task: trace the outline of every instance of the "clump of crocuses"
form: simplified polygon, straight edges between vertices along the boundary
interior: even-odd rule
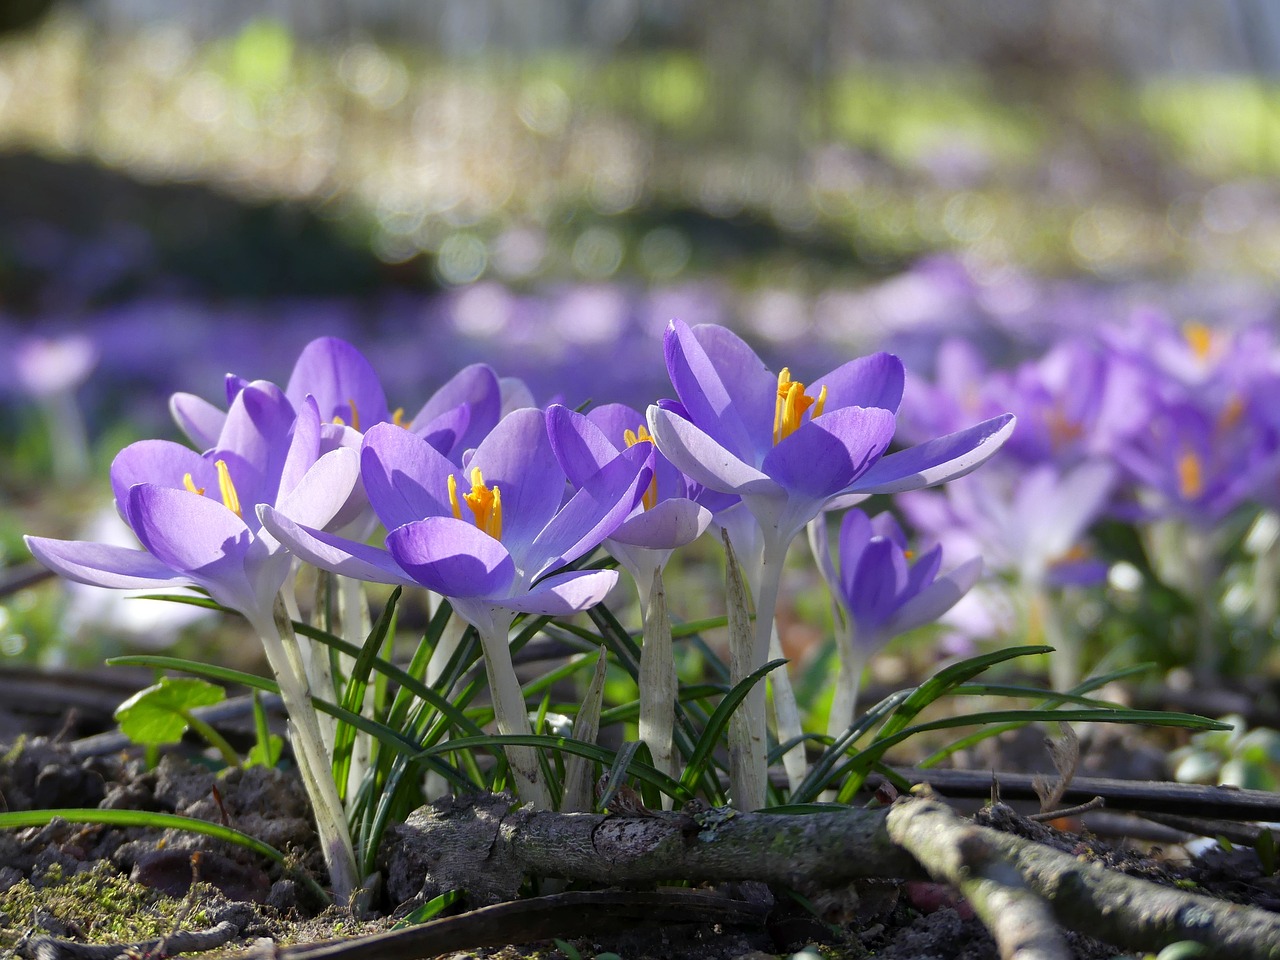
[[[689,327],[675,320],[664,335],[665,363],[678,399],[658,401],[644,413],[608,403],[579,413],[565,406],[533,407],[528,392],[482,365],[465,368],[409,416],[389,403],[369,362],[349,343],[325,337],[305,347],[286,388],[233,376],[226,378],[227,410],[187,393],[173,397],[173,415],[200,450],[157,439],[132,445],[117,456],[110,478],[118,507],[143,549],[27,538],[37,558],[68,578],[108,587],[195,586],[248,619],[260,636],[289,712],[296,755],[312,798],[335,893],[344,898],[357,884],[350,838],[331,771],[334,758],[311,699],[332,678],[292,631],[294,575],[303,561],[352,583],[398,584],[443,596],[480,638],[497,729],[505,735],[530,734],[529,710],[507,646],[517,617],[571,617],[601,602],[617,584],[617,571],[583,563],[603,544],[635,578],[643,612],[665,622],[665,608],[653,613],[669,556],[714,526],[723,530],[744,562],[757,616],[753,635],[735,655],[735,682],[764,664],[772,642],[779,577],[790,544],[806,526],[872,495],[916,489],[965,474],[989,458],[1010,437],[1014,418],[1003,414],[891,454],[905,376],[898,358],[884,353],[849,361],[814,381],[770,371],[743,341],[722,326]],[[936,616],[974,581],[976,562],[940,577],[936,550],[908,565],[900,531],[850,512],[841,536],[842,570],[830,574],[845,627],[841,649],[858,663],[895,633]],[[764,805],[766,727],[764,689],[756,686],[735,722],[731,742],[732,799],[743,809]],[[671,740],[674,665],[641,672],[642,731],[659,766],[678,775]],[[535,747],[510,744],[505,755],[520,799],[548,808],[555,802]],[[671,658],[670,637],[645,628],[649,657]],[[789,739],[799,717],[779,711],[779,739]],[[784,675],[776,675],[775,701],[791,696]]]

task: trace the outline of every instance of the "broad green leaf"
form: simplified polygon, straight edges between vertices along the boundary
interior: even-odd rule
[[[124,734],[139,745],[161,745],[179,743],[191,725],[190,711],[196,707],[213,705],[225,699],[225,689],[198,678],[174,678],[164,677],[154,684],[136,693],[117,708],[114,716]]]

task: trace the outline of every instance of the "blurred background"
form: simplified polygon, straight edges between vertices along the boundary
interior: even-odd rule
[[[759,0],[550,0],[6,0],[0,7],[0,542],[6,566],[26,560],[22,532],[84,537],[83,518],[107,496],[101,473],[123,443],[142,436],[176,436],[164,403],[179,388],[220,402],[225,372],[283,380],[303,343],[325,333],[352,339],[381,372],[392,405],[412,409],[461,364],[481,360],[529,381],[538,400],[647,402],[668,393],[659,340],[667,319],[730,324],[772,360],[813,377],[853,354],[887,345],[927,376],[939,337],[963,333],[1003,360],[1033,355],[1057,336],[1156,307],[1182,322],[1234,325],[1274,321],[1280,260],[1280,8],[1263,0],[906,0]],[[26,592],[0,611],[0,660],[41,659],[30,638],[52,635],[56,616]]]

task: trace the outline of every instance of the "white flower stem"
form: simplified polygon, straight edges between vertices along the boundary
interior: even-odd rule
[[[358,885],[359,879],[352,841],[332,772],[331,758],[325,748],[304,667],[302,655],[283,599],[277,596],[272,619],[258,618],[253,622],[263,643],[265,654],[278,683],[290,724],[290,737],[306,791],[311,802],[334,897],[341,904],[345,904]]]
[[[511,658],[507,633],[511,618],[509,612],[496,612],[492,631],[478,628],[484,652],[484,660],[499,733],[506,735],[529,735],[532,731],[528,717],[527,708]],[[552,796],[540,770],[536,749],[529,747],[509,746],[504,749],[510,769],[516,792],[520,799],[533,804],[536,809],[553,810]]]
[[[779,742],[788,742],[802,735],[803,731],[798,706],[787,668],[783,666],[771,673],[768,681],[772,687],[774,712]],[[782,760],[791,791],[796,790],[803,781],[807,770],[807,761],[803,743],[799,743],[783,753]],[[771,626],[769,646],[769,657],[773,659],[785,658],[777,631],[775,618]]]
[[[673,739],[677,680],[670,622],[665,597],[661,568],[655,568],[650,589],[641,591],[643,637],[639,669],[639,736],[648,745],[656,768],[671,777],[677,777],[679,770],[674,756]],[[663,796],[664,806],[670,809],[673,799]]]
[[[730,619],[730,681],[735,685],[767,662],[777,602],[781,572],[787,545],[766,544],[755,580],[755,627],[740,622],[735,629],[735,617],[746,618],[746,602],[737,563],[726,534],[725,541],[728,564],[728,611]],[[749,811],[763,808],[767,795],[767,726],[765,685],[759,682],[749,692],[730,722],[730,778],[734,804],[740,809]]]

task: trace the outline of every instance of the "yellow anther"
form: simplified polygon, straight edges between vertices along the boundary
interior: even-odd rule
[[[360,420],[357,406],[354,399],[349,399],[348,402],[350,410],[351,420],[351,428],[357,431],[360,431]],[[335,415],[333,422],[339,425],[346,425],[345,419],[339,415]]]
[[[405,418],[405,412],[403,407],[399,407],[394,412],[392,416],[392,423],[396,426],[404,428],[408,428],[409,424]]]
[[[628,448],[642,442],[655,443],[652,437],[649,433],[646,426],[642,425],[635,431],[629,430],[624,431],[624,440]]]
[[[624,431],[624,440],[628,448],[644,442],[655,443],[646,426],[642,425],[635,431],[629,429]],[[642,497],[642,505],[644,510],[652,509],[658,503],[657,475],[655,471],[651,480]]]
[[[1195,322],[1187,322],[1183,328],[1183,335],[1189,347],[1199,360],[1204,360],[1208,358],[1214,343],[1214,334],[1211,328],[1203,323]]]
[[[202,496],[206,490],[203,487],[197,488],[194,483],[193,477],[191,473],[186,473],[183,478],[183,485],[187,491]]]
[[[457,519],[462,519],[461,507],[464,502],[472,513],[476,527],[495,539],[501,540],[502,524],[502,507],[499,487],[495,486],[491,488],[485,486],[482,474],[477,467],[471,471],[472,491],[459,498],[456,478],[451,473],[448,480],[448,489],[453,516]]]
[[[817,397],[808,396],[805,392],[805,384],[790,379],[789,368],[783,368],[779,375],[773,434],[773,441],[775,445],[798,429],[807,410],[814,408],[810,418],[820,416],[823,410],[827,396],[825,385]]]
[[[236,490],[231,478],[229,470],[224,460],[219,459],[215,462],[218,478],[220,494],[224,505],[239,517],[242,517],[242,511]]]
[[[1179,495],[1185,500],[1195,500],[1203,491],[1204,487],[1201,462],[1194,452],[1187,451],[1179,458],[1177,466]]]

